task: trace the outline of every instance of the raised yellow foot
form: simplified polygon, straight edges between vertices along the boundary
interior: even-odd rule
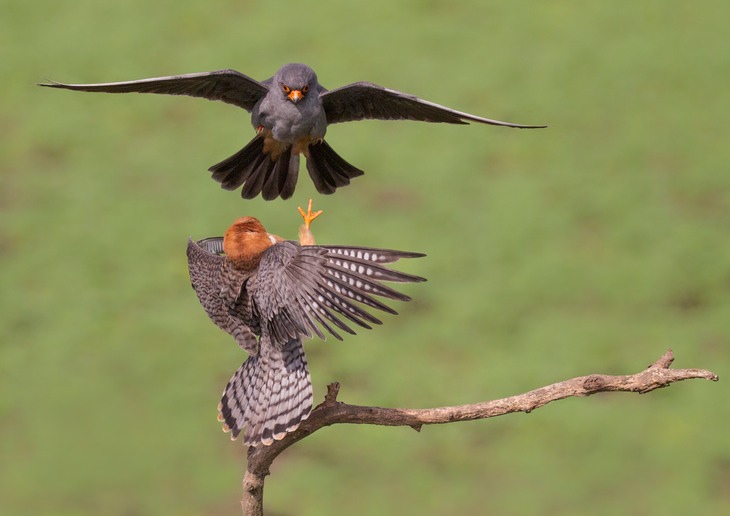
[[[312,200],[310,198],[307,213],[300,206],[298,209],[304,220],[304,224],[299,227],[299,241],[301,245],[306,246],[316,245],[314,237],[310,229],[311,222],[323,213],[322,210],[312,213]]]
[[[322,209],[313,213],[312,210],[312,199],[310,199],[308,205],[308,209],[306,213],[301,207],[297,207],[299,212],[303,218],[306,229],[309,229],[311,222],[315,220],[319,216],[323,213]]]

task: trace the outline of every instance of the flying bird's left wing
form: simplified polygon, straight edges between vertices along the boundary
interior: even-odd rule
[[[494,125],[518,128],[543,128],[547,126],[523,125],[489,119],[458,111],[424,100],[412,95],[367,82],[357,82],[319,94],[325,110],[328,124],[367,119],[394,120],[409,120],[440,123],[466,124],[470,121]]]
[[[264,84],[235,70],[228,69],[216,71],[146,79],[132,81],[90,84],[67,84],[55,82],[43,83],[40,86],[90,92],[121,93],[147,93],[190,96],[222,101],[242,108],[250,112],[258,100],[264,97],[268,91],[268,87]]]
[[[371,324],[381,324],[380,320],[369,313],[367,307],[395,314],[395,310],[378,300],[375,296],[404,301],[409,301],[409,297],[383,284],[382,281],[403,282],[422,282],[424,278],[392,270],[383,265],[404,258],[412,258],[424,256],[423,254],[371,248],[336,246],[301,246],[295,242],[285,241],[266,249],[262,257],[252,295],[255,307],[261,318],[261,326],[267,328],[273,342],[280,345],[294,338],[315,334],[321,338],[326,338],[318,324],[340,341],[341,337],[332,325],[345,332],[355,334],[347,322],[369,329]]]

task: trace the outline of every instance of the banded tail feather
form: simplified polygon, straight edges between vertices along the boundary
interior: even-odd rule
[[[260,444],[269,445],[298,428],[299,424],[309,416],[312,406],[312,386],[303,347],[299,339],[292,339],[279,349],[269,343],[260,347],[261,353],[257,356],[250,356],[236,372],[226,386],[219,407],[218,419],[224,423],[224,431],[231,433],[231,438],[235,440],[242,431],[244,445],[255,446]]]

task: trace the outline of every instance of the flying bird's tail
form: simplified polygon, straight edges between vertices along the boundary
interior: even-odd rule
[[[363,175],[364,172],[350,164],[341,157],[323,140],[321,142],[310,144],[306,154],[306,165],[310,176],[318,192],[324,194],[333,194],[337,188],[348,185],[351,179],[358,176]]]
[[[269,344],[261,344],[259,355],[249,357],[228,382],[219,406],[219,420],[224,422],[224,431],[230,431],[232,439],[236,438],[243,429],[245,445],[256,446],[260,444],[269,445],[297,429],[300,423],[310,415],[312,404],[312,385],[301,340],[291,339],[279,349]]]
[[[241,196],[246,199],[253,199],[261,193],[264,200],[272,200],[280,196],[283,200],[290,198],[293,194],[297,182],[299,166],[299,155],[294,153],[290,145],[275,157],[265,151],[263,136],[256,135],[244,148],[225,160],[209,168],[212,173],[213,179],[221,183],[221,187],[228,190],[235,190],[242,186]]]

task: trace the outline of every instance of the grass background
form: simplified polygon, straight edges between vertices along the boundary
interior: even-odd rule
[[[220,433],[215,410],[221,389],[246,356],[208,321],[189,286],[184,249],[187,238],[221,234],[237,215],[256,215],[274,232],[294,239],[299,222],[295,209],[311,196],[326,215],[313,227],[319,242],[360,244],[427,252],[429,257],[402,266],[430,280],[404,289],[415,298],[381,328],[339,341],[306,343],[317,400],[330,380],[342,382],[341,400],[366,405],[428,407],[503,397],[591,371],[620,374],[638,371],[672,347],[679,367],[707,367],[725,377],[730,366],[730,135],[728,3],[710,0],[625,3],[492,1],[253,2],[233,1],[22,2],[2,0],[0,23],[0,402],[0,514],[236,515],[246,450]],[[726,383],[693,381],[644,396],[618,394],[563,401],[531,414],[413,430],[347,426],[325,429],[288,451],[275,463],[265,489],[269,514],[717,514],[730,512],[730,408]],[[106,82],[232,67],[262,80],[293,60],[309,63],[327,88],[365,79],[473,113],[515,122],[550,124],[550,129],[535,131],[372,121],[331,127],[329,144],[367,174],[333,196],[317,196],[304,170],[292,202],[243,201],[211,181],[205,168],[239,150],[253,135],[247,114],[224,104],[172,97],[95,95],[42,89],[33,85],[47,78],[67,82]]]

